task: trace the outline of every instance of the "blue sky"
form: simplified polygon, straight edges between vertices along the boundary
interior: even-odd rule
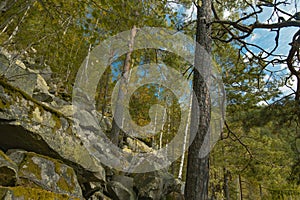
[[[274,33],[269,30],[262,29],[258,30],[254,30],[253,34],[245,41],[253,43],[258,45],[266,50],[272,50],[275,45],[274,38],[276,35],[275,31]],[[277,49],[274,53],[276,54],[283,55],[287,56],[290,49],[290,45],[289,44],[292,40],[293,36],[299,28],[293,27],[290,28],[283,28],[280,32],[279,45]],[[182,17],[180,13],[184,12],[188,16],[192,16],[193,19],[196,19],[196,10],[194,6],[192,6],[187,10],[183,7],[175,3],[171,3],[170,6],[179,13],[177,18]],[[300,11],[300,0],[292,0],[292,3],[289,5],[284,5],[280,6],[281,9],[289,13],[293,14]],[[262,23],[266,23],[270,16],[273,10],[272,8],[268,8],[263,11],[259,16],[259,21]],[[274,67],[270,66],[266,69],[273,71],[277,71],[283,69],[277,77],[283,77],[283,74],[287,74],[290,73],[286,70],[287,66],[285,65],[279,65]],[[240,15],[241,11],[239,9],[235,10],[227,10],[225,9],[223,18],[226,19],[230,16],[236,14]],[[279,89],[285,94],[283,95],[287,95],[293,92],[290,88],[284,86]],[[274,16],[269,23],[274,23],[278,22],[277,16]],[[296,90],[296,81],[291,81],[291,87]],[[288,20],[288,16],[280,14],[282,15],[279,15]],[[258,49],[253,49],[254,53],[259,53]],[[269,74],[267,73],[265,80],[269,79]],[[253,3],[258,2],[255,0],[253,0]]]
[[[276,35],[276,33],[269,30],[261,29],[263,30],[255,30],[251,37],[246,41],[251,42],[259,45],[267,50],[269,50],[273,49],[275,45],[274,38]],[[281,29],[280,34],[279,41],[279,45],[277,49],[274,53],[276,54],[283,55],[288,55],[288,53],[291,47],[289,44],[292,40],[293,35],[295,34],[298,29],[299,28],[293,27],[289,27],[291,28],[285,28]],[[295,3],[291,3],[293,4],[283,6],[283,5],[279,7],[289,13],[293,14],[299,11],[300,7],[299,3],[295,9]],[[260,15],[259,16],[259,21],[263,23],[267,23],[267,19],[268,20],[273,9],[272,8],[268,8]],[[283,64],[284,65],[279,65],[274,67],[270,66],[267,69],[272,71],[282,69],[286,69],[281,72],[284,73],[290,73],[286,70],[287,66]],[[279,89],[285,94],[283,95],[287,95],[293,92],[290,88],[284,86]],[[277,16],[275,16],[271,19],[270,23],[274,23],[278,22],[278,20]],[[291,86],[295,91],[296,87],[296,81],[292,81]],[[281,14],[280,16],[284,17],[286,19],[290,18],[289,17],[285,15]],[[269,78],[267,74],[266,79]]]

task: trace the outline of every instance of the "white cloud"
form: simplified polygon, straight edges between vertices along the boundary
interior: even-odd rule
[[[258,106],[267,106],[269,104],[265,101],[261,101],[256,104]]]
[[[226,9],[225,10],[223,14],[223,18],[226,19],[228,19],[229,16],[232,15],[232,12]]]
[[[289,87],[285,86],[280,87],[279,90],[281,90],[284,95],[287,95],[293,93],[295,90],[296,92],[297,86],[297,82],[295,77],[293,76],[292,76],[288,84]]]
[[[179,8],[179,4],[174,2],[170,2],[166,5],[175,11],[177,11]]]
[[[287,13],[294,14],[296,11],[295,4],[293,3],[289,3],[291,4],[282,4],[278,7],[281,9],[287,12]],[[259,21],[264,22],[262,23],[267,23],[269,18],[270,18],[270,14],[273,13],[273,8],[265,8],[265,11],[260,16]],[[280,13],[279,16],[285,18],[285,20],[288,20],[289,18],[289,16],[281,12],[277,12]],[[278,17],[275,13],[272,17],[272,22],[278,22]],[[299,4],[298,7],[299,9]]]
[[[186,17],[190,17],[191,15],[192,19],[196,19],[197,11],[197,9],[195,5],[193,4],[191,4],[190,8],[186,9],[185,14],[188,16]]]

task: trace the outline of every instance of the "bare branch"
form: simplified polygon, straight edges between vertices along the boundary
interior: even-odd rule
[[[237,141],[245,148],[248,153],[251,159],[253,156],[253,155],[247,145],[243,143],[239,137],[232,131],[231,130],[229,127],[229,126],[225,120],[225,124],[227,131],[228,129],[228,134],[231,135],[229,134],[233,135],[234,138],[232,138],[233,141]]]

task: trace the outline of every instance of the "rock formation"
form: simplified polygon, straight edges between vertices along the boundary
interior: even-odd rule
[[[93,200],[100,199],[126,200],[145,199],[159,200],[164,199],[182,199],[180,192],[180,182],[176,181],[171,174],[161,171],[144,174],[129,174],[125,175],[98,162],[94,158],[85,147],[82,140],[72,128],[77,124],[71,116],[76,109],[71,103],[57,97],[50,89],[47,83],[39,72],[27,68],[21,61],[11,58],[8,53],[1,50],[0,55],[0,200],[19,199],[89,199]],[[140,141],[133,143],[133,139],[127,138],[129,152],[135,148],[141,148],[145,151],[151,151],[150,147]],[[106,120],[100,125],[109,130],[111,121],[104,116]]]

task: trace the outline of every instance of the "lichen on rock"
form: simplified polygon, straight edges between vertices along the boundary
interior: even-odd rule
[[[80,197],[82,194],[81,189],[77,180],[77,176],[72,168],[64,164],[60,161],[55,159],[33,153],[20,150],[17,150],[10,153],[9,157],[17,163],[18,167],[19,178],[18,185],[26,186],[30,183],[42,189],[46,189],[53,192],[61,194],[66,194],[70,196]]]

